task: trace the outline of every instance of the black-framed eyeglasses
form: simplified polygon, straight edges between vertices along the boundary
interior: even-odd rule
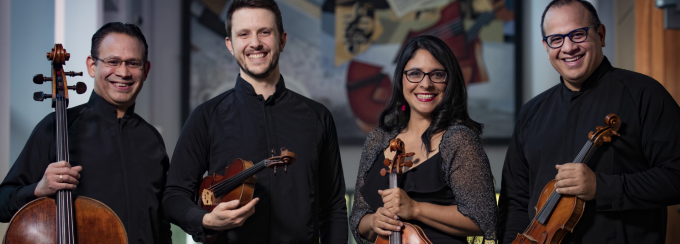
[[[430,80],[434,83],[445,83],[446,81],[447,76],[447,72],[439,70],[431,71],[433,72],[426,73],[420,70],[405,70],[404,74],[409,82],[414,83],[418,83],[422,81],[426,75],[429,76]]]
[[[564,44],[564,40],[567,36],[574,43],[579,43],[584,42],[587,38],[588,34],[588,30],[598,25],[599,24],[595,24],[588,27],[581,28],[573,30],[567,34],[555,34],[544,37],[543,39],[549,47],[554,49],[559,48]]]
[[[126,67],[130,69],[140,69],[143,67],[144,63],[143,61],[134,59],[124,61],[117,58],[111,58],[101,59],[97,57],[94,57],[95,60],[101,61],[108,67],[117,67],[121,65],[123,63],[125,63]]]

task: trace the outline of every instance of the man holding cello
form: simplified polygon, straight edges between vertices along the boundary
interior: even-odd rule
[[[680,203],[680,128],[676,125],[680,118],[680,108],[667,91],[654,79],[635,72],[614,68],[603,54],[606,29],[600,22],[594,7],[586,1],[572,0],[554,0],[546,7],[541,24],[544,38],[543,43],[551,63],[561,76],[560,83],[529,101],[521,109],[505,160],[501,184],[499,233],[502,243],[510,243],[523,233],[537,214],[534,206],[538,207],[539,197],[544,186],[554,178],[556,193],[566,196],[574,196],[585,201],[585,208],[572,233],[567,233],[561,243],[664,243],[666,232],[666,206]],[[588,139],[589,132],[604,124],[603,119],[612,112],[620,117],[619,135],[592,151],[583,163],[571,163]],[[557,209],[548,220],[557,214]]]
[[[48,114],[34,129],[21,153],[0,186],[0,221],[8,222],[19,209],[34,199],[54,195],[59,190],[73,190],[74,195],[90,197],[103,203],[112,209],[124,225],[129,243],[171,243],[170,223],[165,219],[160,205],[167,171],[169,164],[163,140],[157,130],[134,112],[135,99],[142,87],[150,68],[147,43],[140,29],[134,25],[117,22],[103,25],[92,37],[91,55],[86,60],[88,74],[95,79],[94,91],[87,103],[67,110],[68,146],[69,162],[63,161],[56,162],[55,147],[55,113]],[[77,235],[98,235],[98,233],[77,233]]]
[[[332,243],[347,243],[348,231],[344,180],[334,122],[330,112],[322,105],[287,89],[279,70],[279,56],[285,47],[287,36],[283,29],[281,13],[274,0],[233,0],[227,12],[225,44],[240,66],[240,72],[234,88],[198,106],[192,113],[185,124],[174,152],[162,204],[171,221],[193,236],[195,241],[204,241],[217,235],[215,243]],[[277,171],[265,169],[256,174],[253,200],[239,207],[239,201],[223,201],[210,212],[197,205],[198,191],[203,175],[223,175],[230,163],[238,158],[255,162],[271,157],[273,148],[278,153],[283,146],[298,156],[294,165]]]

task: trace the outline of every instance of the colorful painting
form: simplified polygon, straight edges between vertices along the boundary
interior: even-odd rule
[[[434,35],[445,41],[453,51],[459,62],[468,88],[470,116],[485,125],[484,137],[488,142],[508,140],[512,133],[517,109],[516,52],[515,8],[518,1],[473,0],[279,0],[278,4],[283,16],[284,29],[288,34],[287,44],[280,57],[280,69],[288,88],[324,104],[333,114],[341,143],[362,144],[368,132],[376,128],[379,116],[391,96],[391,83],[396,57],[405,43],[413,37],[420,35]],[[192,110],[199,104],[233,87],[239,68],[224,44],[224,23],[229,0],[192,0],[189,23],[191,69],[189,81],[188,109]]]

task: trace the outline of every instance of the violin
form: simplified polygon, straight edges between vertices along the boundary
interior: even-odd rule
[[[3,243],[57,243],[61,244],[82,243],[128,243],[125,229],[119,217],[107,206],[103,203],[94,199],[83,196],[73,196],[71,190],[59,190],[54,197],[43,197],[32,201],[23,206],[11,219]],[[52,106],[55,110],[56,116],[56,149],[57,161],[69,161],[67,120],[68,94],[69,89],[74,90],[80,95],[88,89],[84,83],[79,82],[74,86],[67,86],[66,76],[82,76],[82,72],[64,72],[63,66],[70,56],[60,44],[56,44],[47,55],[47,59],[52,61],[52,77],[46,77],[40,73],[33,78],[34,83],[52,82],[52,94],[45,94],[41,92],[34,93],[34,100],[41,101],[47,98],[52,98]]]
[[[561,195],[555,191],[556,180],[553,179],[546,185],[542,191],[535,209],[537,214],[532,221],[523,234],[518,234],[512,244],[543,244],[548,243],[555,244],[559,244],[568,232],[572,232],[582,215],[585,208],[585,201],[574,196],[570,195]],[[605,124],[608,126],[596,126],[596,132],[590,132],[588,136],[589,139],[584,146],[573,162],[576,163],[582,163],[585,159],[593,147],[599,147],[605,142],[611,142],[611,136],[621,136],[618,132],[621,124],[619,116],[615,114],[610,114],[605,117]]]
[[[380,172],[381,176],[385,176],[389,174],[389,189],[398,188],[397,183],[398,177],[402,175],[404,166],[409,167],[413,165],[411,160],[405,160],[406,157],[410,157],[414,155],[413,151],[409,153],[404,153],[405,146],[403,141],[398,138],[390,140],[390,151],[397,151],[392,160],[386,158],[383,162],[388,169],[383,168]],[[433,244],[426,236],[423,230],[419,226],[405,222],[403,222],[404,228],[400,231],[392,231],[392,234],[388,238],[378,235],[375,241],[375,244],[399,244],[403,243],[414,244]]]
[[[222,202],[228,202],[234,200],[239,200],[238,208],[246,205],[253,199],[254,187],[257,180],[255,174],[266,168],[273,168],[275,176],[277,166],[283,166],[287,174],[287,167],[296,161],[296,154],[290,151],[285,148],[281,148],[281,152],[279,156],[274,156],[274,150],[272,150],[272,157],[261,161],[256,164],[239,158],[234,160],[226,169],[224,175],[213,174],[212,176],[206,176],[202,181],[198,189],[199,194],[198,205],[204,209],[212,212],[217,205]],[[219,232],[205,239],[207,243],[211,243],[215,240],[221,232]]]

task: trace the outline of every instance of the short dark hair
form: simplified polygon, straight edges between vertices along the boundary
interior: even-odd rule
[[[275,14],[277,29],[280,36],[284,32],[281,13],[276,2],[273,0],[233,0],[229,8],[227,13],[225,26],[228,38],[231,38],[232,20],[233,13],[237,10],[243,8],[260,8],[269,10]]]
[[[447,44],[437,37],[426,35],[413,38],[405,45],[397,59],[396,66],[393,78],[393,89],[391,98],[389,104],[381,114],[379,121],[379,127],[388,132],[396,130],[400,131],[407,125],[410,118],[410,110],[403,93],[403,86],[402,82],[405,68],[407,64],[414,56],[417,50],[427,50],[444,68],[447,73],[447,84],[441,102],[436,106],[431,115],[432,119],[431,123],[421,137],[421,139],[428,152],[431,152],[431,138],[436,134],[445,130],[450,126],[456,124],[460,124],[468,127],[478,134],[482,133],[483,125],[471,119],[468,112],[467,103],[467,95],[466,84],[461,71],[460,66],[454,54]],[[402,106],[406,106],[406,109],[402,111]]]
[[[590,2],[582,0],[552,0],[547,6],[544,11],[542,15],[540,26],[542,34],[542,37],[545,37],[546,35],[544,27],[544,22],[545,16],[549,9],[555,7],[559,7],[563,6],[568,5],[574,2],[577,2],[587,9],[590,14],[590,20],[592,25],[596,25],[596,31],[601,23],[595,8]]]
[[[148,61],[148,46],[145,38],[142,32],[136,25],[128,23],[124,24],[120,22],[111,22],[104,25],[92,36],[91,51],[91,56],[94,58],[99,58],[99,48],[102,41],[108,34],[112,33],[116,33],[125,34],[129,36],[137,38],[143,45],[144,49],[143,60],[144,62]]]

